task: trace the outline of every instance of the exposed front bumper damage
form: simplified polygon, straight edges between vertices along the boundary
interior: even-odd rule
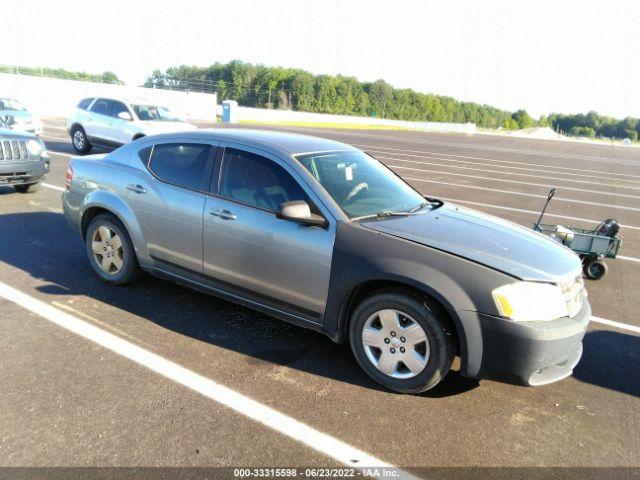
[[[43,160],[25,161],[4,161],[0,162],[0,185],[5,184],[25,184],[39,182],[49,171],[49,159],[41,159]]]
[[[591,307],[585,298],[580,312],[573,318],[562,318],[551,321],[539,322],[516,322],[482,314],[477,314],[482,338],[480,361],[476,373],[465,372],[468,376],[508,381],[529,386],[538,386],[558,381],[571,375],[582,355],[583,350],[582,341],[587,329],[591,316]]]

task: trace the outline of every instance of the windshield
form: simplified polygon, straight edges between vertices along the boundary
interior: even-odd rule
[[[11,111],[25,111],[24,107],[21,103],[14,99],[8,98],[0,98],[0,110]]]
[[[135,104],[131,105],[137,117],[142,121],[179,121],[179,119],[170,112],[167,108],[161,106],[151,105]]]
[[[378,214],[382,212],[410,212],[425,204],[425,198],[379,162],[363,152],[357,151],[348,152],[329,152],[296,156],[297,160],[310,172],[351,219]]]

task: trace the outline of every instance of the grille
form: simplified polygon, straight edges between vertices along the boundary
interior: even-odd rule
[[[583,299],[586,294],[584,287],[584,282],[581,274],[575,278],[566,282],[560,284],[561,289],[565,300],[570,317],[573,317],[581,310]]]
[[[27,160],[29,155],[27,149],[25,141],[20,141],[16,140],[12,141],[6,140],[0,142],[0,161],[5,160]]]

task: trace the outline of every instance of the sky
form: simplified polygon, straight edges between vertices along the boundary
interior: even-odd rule
[[[524,108],[536,117],[552,112],[571,113],[594,111],[615,117],[640,116],[640,5],[637,1],[507,0],[432,1],[330,0],[205,0],[128,0],[32,0],[5,5],[5,18],[21,19],[3,23],[0,47],[0,64],[55,67],[99,73],[110,69],[128,83],[140,84],[154,70],[185,64],[203,66],[234,59],[271,66],[302,68],[313,73],[344,74],[367,82],[382,78],[394,86],[492,105],[509,110]]]

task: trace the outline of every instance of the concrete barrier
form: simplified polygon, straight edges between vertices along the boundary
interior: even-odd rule
[[[329,124],[350,125],[356,126],[372,125],[430,131],[444,131],[466,133],[475,133],[476,125],[472,123],[418,122],[353,116],[282,110],[272,110],[244,107],[238,107],[238,117],[240,122],[287,123],[308,123]]]
[[[176,114],[186,119],[216,122],[217,95],[197,92],[183,92],[122,85],[107,84],[33,76],[0,73],[0,96],[16,98],[35,114],[41,116],[67,116],[82,98],[96,96],[140,98],[154,102],[167,107]]]
[[[36,115],[65,117],[71,113],[81,98],[96,96],[142,98],[166,106],[184,119],[216,122],[216,116],[222,113],[218,106],[216,94],[174,91],[133,86],[107,84],[23,75],[0,73],[0,96],[12,97],[17,99]],[[238,121],[276,124],[297,123],[351,126],[376,126],[402,128],[429,131],[442,131],[466,133],[475,133],[476,125],[472,123],[419,122],[341,115],[282,110],[272,110],[239,106],[238,111]]]

